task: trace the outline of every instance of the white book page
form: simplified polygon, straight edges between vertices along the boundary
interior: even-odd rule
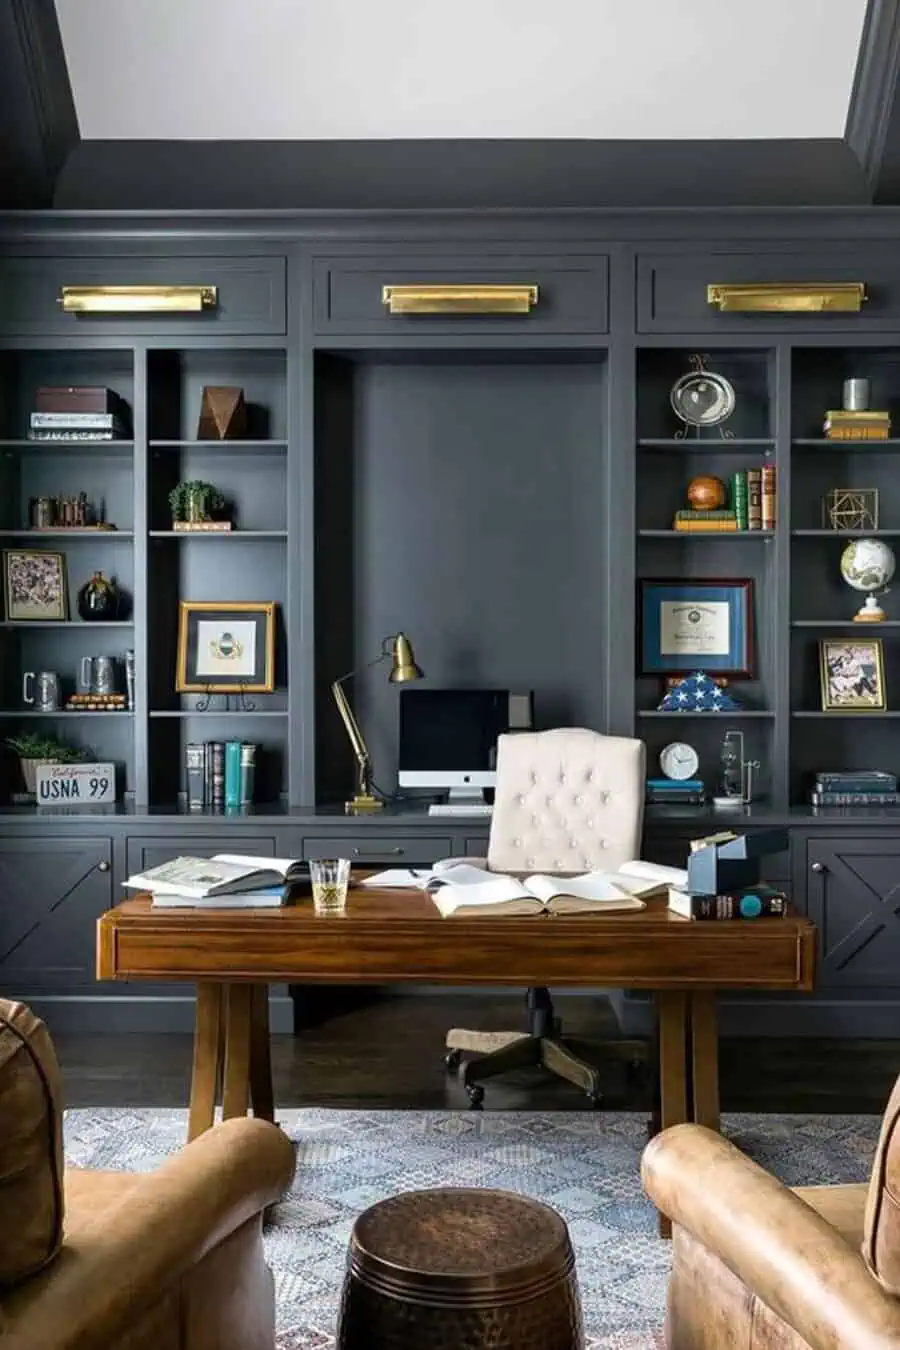
[[[545,903],[556,896],[570,896],[599,903],[615,903],[619,905],[626,904],[631,897],[623,888],[616,885],[609,875],[602,872],[594,872],[570,877],[557,877],[539,874],[527,877],[525,883],[530,892]]]
[[[621,864],[618,870],[620,875],[624,877],[629,876],[653,882],[677,887],[687,885],[687,870],[640,860],[633,860]]]
[[[275,871],[284,876],[288,871],[299,860],[291,859],[244,855],[218,854],[210,860],[240,867],[248,871]]]
[[[513,900],[536,898],[531,890],[516,879],[506,876],[498,876],[481,884],[444,885],[439,890],[442,907],[449,909],[464,905],[468,907],[487,907]]]

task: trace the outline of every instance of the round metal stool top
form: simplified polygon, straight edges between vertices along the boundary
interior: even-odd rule
[[[524,1196],[502,1190],[448,1187],[402,1193],[372,1206],[357,1218],[351,1237],[349,1259],[352,1272],[365,1283],[416,1301],[463,1301],[469,1305],[532,1295],[566,1277],[575,1262],[565,1222],[550,1206]]]

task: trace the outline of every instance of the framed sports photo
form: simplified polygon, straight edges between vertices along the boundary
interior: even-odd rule
[[[852,641],[826,639],[820,641],[820,669],[822,709],[826,711],[841,711],[878,712],[885,711],[887,707],[882,640],[866,638]]]
[[[68,585],[65,553],[23,549],[6,549],[4,553],[4,591],[6,620],[18,622],[64,620],[68,619]]]
[[[708,580],[641,579],[640,584],[639,669],[641,674],[666,676],[700,672],[724,676],[750,678],[753,672],[753,580],[743,579]]]
[[[272,693],[275,686],[275,604],[271,602],[184,602],[179,605],[179,625],[176,670],[176,691],[182,693]]]

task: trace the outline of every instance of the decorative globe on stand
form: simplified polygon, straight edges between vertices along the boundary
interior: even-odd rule
[[[853,589],[867,593],[866,601],[854,617],[857,622],[883,622],[887,616],[876,599],[876,595],[885,591],[895,572],[896,562],[893,550],[880,539],[862,538],[849,542],[841,555],[840,568],[842,579]]]

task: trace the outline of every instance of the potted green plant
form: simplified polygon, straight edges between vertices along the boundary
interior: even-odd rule
[[[39,765],[77,762],[86,758],[86,752],[70,745],[53,736],[35,732],[25,732],[7,738],[5,743],[18,754],[26,790],[33,795],[36,790],[36,772]]]
[[[222,510],[225,504],[223,495],[213,484],[200,480],[186,480],[179,483],[169,492],[168,496],[173,522],[184,521],[194,523],[212,520],[215,513]]]

